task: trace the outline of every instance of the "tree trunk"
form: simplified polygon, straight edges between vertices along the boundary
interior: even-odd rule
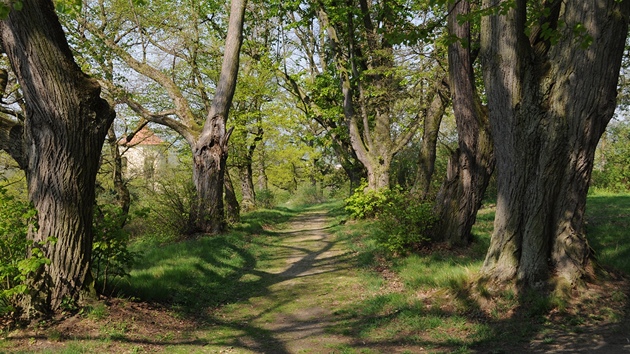
[[[228,224],[234,224],[240,222],[240,207],[235,194],[233,185],[230,176],[229,171],[227,168],[225,171],[225,189],[226,211],[226,219]]]
[[[262,150],[261,148],[261,156],[260,160],[258,164],[258,177],[257,181],[258,189],[261,190],[268,190],[269,188],[268,182],[268,178],[266,174],[265,155],[264,146]]]
[[[487,278],[501,282],[515,281],[525,288],[538,288],[554,276],[573,286],[581,282],[589,268],[591,252],[584,234],[584,214],[588,185],[593,166],[595,148],[615,109],[617,81],[628,28],[630,1],[599,0],[595,1],[546,2],[547,10],[537,26],[529,29],[530,37],[525,36],[527,5],[521,0],[504,15],[493,15],[482,19],[482,40],[481,53],[497,162],[498,197],[494,231],[482,271]],[[555,43],[551,44],[548,31],[542,31],[545,27],[558,33]],[[484,6],[494,6],[497,1],[484,0]]]
[[[367,170],[367,175],[368,189],[374,190],[389,189],[390,187],[390,168],[391,162],[382,158],[375,162],[374,159],[368,159],[369,163],[364,164]]]
[[[251,160],[247,160],[245,164],[239,168],[239,176],[241,187],[241,191],[242,195],[241,204],[243,208],[243,211],[250,211],[256,208],[255,199],[255,192],[253,182],[253,177]]]
[[[235,89],[238,71],[240,49],[242,42],[242,34],[246,0],[232,0],[228,31],[222,68],[220,77],[210,111],[202,132],[193,149],[193,179],[198,193],[196,207],[193,214],[197,231],[213,234],[223,231],[225,227],[225,219],[223,201],[223,190],[225,169],[228,151],[227,144],[231,132],[226,132],[225,126]]]
[[[430,192],[431,182],[435,168],[436,150],[438,135],[441,122],[447,106],[447,94],[449,90],[448,86],[443,79],[436,86],[436,91],[430,105],[424,118],[423,127],[423,135],[419,154],[415,180],[411,192],[416,195],[419,195],[423,200],[427,198]]]
[[[90,259],[92,244],[92,223],[95,194],[95,181],[102,147],[108,128],[115,114],[106,101],[100,98],[100,87],[96,81],[85,75],[75,63],[51,1],[41,0],[24,0],[22,11],[13,11],[0,25],[3,46],[21,85],[26,103],[26,119],[24,124],[25,154],[27,158],[26,172],[29,198],[38,212],[37,220],[38,228],[28,236],[51,262],[34,274],[30,284],[33,288],[24,298],[23,302],[27,315],[57,310],[64,301],[76,301],[80,295],[90,271]]]
[[[436,230],[436,238],[452,245],[465,246],[471,241],[471,230],[495,165],[492,147],[492,142],[487,114],[482,106],[476,90],[472,58],[469,46],[463,47],[462,42],[470,43],[470,22],[459,23],[457,18],[470,14],[470,5],[468,1],[463,0],[451,5],[448,20],[450,34],[461,39],[449,45],[448,52],[450,84],[458,135],[458,148],[449,159],[446,179],[436,199],[436,212],[439,221]]]
[[[116,192],[116,203],[121,209],[121,221],[122,223],[121,228],[125,224],[131,203],[131,198],[129,190],[123,179],[123,175],[122,171],[123,167],[122,158],[119,148],[119,141],[116,135],[113,124],[109,126],[108,133],[108,142],[113,161],[113,170],[112,175],[115,194]]]

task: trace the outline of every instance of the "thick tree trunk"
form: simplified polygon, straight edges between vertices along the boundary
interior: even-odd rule
[[[225,181],[224,179],[225,187],[226,215],[226,219],[228,224],[234,224],[240,222],[240,208],[234,189],[228,168],[225,171]]]
[[[227,142],[229,136],[225,129],[225,120],[223,116],[214,116],[212,122],[207,122],[204,131],[208,131],[202,143],[198,142],[193,154],[193,179],[197,194],[197,203],[193,212],[194,218],[194,231],[215,234],[222,232],[225,228],[226,224],[223,199],[224,176],[227,158]],[[211,129],[206,129],[211,126]]]
[[[368,159],[369,163],[364,164],[367,170],[367,175],[368,189],[375,190],[390,189],[390,168],[391,164],[389,160],[381,159],[375,161],[372,159]]]
[[[30,284],[33,288],[25,297],[23,303],[28,314],[40,313],[58,309],[63,301],[76,301],[90,272],[90,259],[92,244],[92,223],[95,194],[95,182],[101,150],[108,128],[115,115],[106,101],[100,98],[100,87],[96,81],[85,75],[75,63],[56,15],[52,1],[40,0],[24,0],[22,11],[12,11],[7,19],[0,24],[3,46],[21,85],[26,103],[26,118],[24,126],[25,152],[27,159],[26,171],[29,198],[37,210],[38,229],[29,236],[51,262],[34,275]]]
[[[228,31],[220,79],[215,94],[210,111],[202,132],[193,149],[193,179],[198,193],[196,207],[193,214],[197,231],[213,234],[223,231],[225,227],[225,218],[223,202],[223,196],[224,176],[228,151],[227,148],[230,132],[226,132],[225,126],[235,89],[238,71],[246,0],[232,0]]]
[[[482,271],[489,279],[501,282],[516,281],[526,288],[538,288],[555,275],[572,286],[580,282],[588,270],[591,253],[584,232],[584,212],[588,187],[596,146],[615,109],[617,80],[628,27],[630,2],[610,0],[571,2],[554,1],[546,3],[548,10],[539,27],[530,29],[530,38],[525,37],[526,5],[522,0],[505,15],[493,15],[482,20],[482,58],[497,160],[498,198],[494,232]],[[544,23],[558,31],[557,42],[552,45],[541,29]],[[485,0],[484,6],[494,5],[496,1]],[[573,30],[581,27],[585,32]]]
[[[463,0],[453,5],[449,13],[449,32],[461,40],[450,44],[448,50],[450,85],[457,128],[459,146],[449,159],[446,179],[436,199],[436,212],[439,221],[436,230],[436,238],[452,245],[465,246],[471,241],[471,230],[495,165],[487,113],[481,105],[476,89],[473,68],[473,61],[469,47],[464,47],[460,41],[470,42],[470,22],[458,23],[458,17],[469,15],[470,9],[469,1]]]

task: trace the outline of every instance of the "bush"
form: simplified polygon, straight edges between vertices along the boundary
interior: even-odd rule
[[[258,207],[269,209],[273,208],[275,205],[275,197],[274,193],[270,190],[268,189],[264,189],[259,191],[256,193],[256,202]]]
[[[367,182],[363,181],[350,197],[346,199],[346,206],[345,208],[352,218],[359,219],[367,219],[374,218],[388,205],[388,196],[389,190],[366,190],[367,186]]]
[[[0,314],[7,313],[15,310],[14,306],[17,295],[24,294],[27,290],[26,280],[31,273],[36,271],[44,264],[50,262],[43,255],[40,247],[36,247],[26,238],[30,228],[35,227],[36,213],[33,207],[24,201],[9,195],[6,190],[0,187]],[[27,257],[30,248],[31,257]]]
[[[388,193],[388,202],[387,207],[382,210],[378,217],[377,227],[381,230],[376,238],[380,246],[395,254],[399,254],[416,248],[423,244],[430,242],[430,237],[433,226],[437,220],[433,213],[433,206],[429,203],[409,198],[400,191],[394,190]]]
[[[105,293],[112,279],[116,277],[124,277],[129,275],[128,271],[130,270],[136,258],[136,253],[132,252],[128,249],[129,243],[129,233],[123,229],[127,217],[120,208],[110,205],[105,205],[96,208],[93,226],[94,236],[92,254],[92,269],[97,288],[101,293]]]
[[[436,221],[431,204],[405,194],[400,188],[388,189],[375,191],[371,190],[364,191],[367,185],[363,183],[350,198],[346,199],[346,209],[352,217],[362,219],[375,218],[378,230],[376,238],[379,246],[394,254],[404,253],[430,241],[431,231]]]

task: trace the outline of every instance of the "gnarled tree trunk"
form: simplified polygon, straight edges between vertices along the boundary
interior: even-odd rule
[[[473,68],[473,60],[469,46],[463,47],[462,40],[469,44],[471,38],[469,22],[460,23],[457,18],[470,14],[470,5],[468,1],[462,0],[452,5],[449,14],[449,33],[461,39],[449,45],[448,52],[450,85],[458,135],[458,147],[449,158],[446,180],[436,198],[436,212],[439,221],[436,232],[436,238],[452,245],[466,246],[471,240],[471,230],[495,165],[490,128],[487,114],[481,103],[476,89]]]
[[[482,271],[489,279],[501,282],[515,281],[527,288],[538,288],[554,276],[571,285],[581,282],[588,269],[591,252],[584,233],[584,213],[589,180],[593,166],[595,148],[615,109],[617,81],[628,28],[630,2],[613,0],[575,1],[549,1],[544,3],[545,10],[526,36],[527,3],[522,0],[517,0],[516,5],[504,14],[496,14],[482,19],[482,41],[481,52],[497,161],[498,197],[494,231]],[[484,6],[497,6],[502,1],[484,0]]]
[[[236,196],[231,178],[229,173],[229,169],[225,169],[224,179],[226,210],[226,220],[228,224],[234,224],[240,222],[240,207]]]
[[[25,296],[23,304],[28,314],[40,313],[58,309],[63,301],[76,301],[90,273],[90,259],[92,244],[92,223],[95,194],[95,181],[102,147],[108,128],[115,114],[106,101],[100,98],[100,86],[95,80],[85,75],[75,63],[56,15],[52,1],[44,0],[23,0],[22,11],[13,11],[0,25],[3,47],[20,82],[26,104],[26,118],[24,122],[23,145],[29,198],[38,212],[37,219],[38,227],[29,236],[51,262],[34,275],[31,281],[32,290]]]
[[[229,24],[221,75],[210,110],[202,132],[193,149],[193,178],[197,193],[197,201],[194,213],[195,226],[199,231],[214,234],[221,232],[225,227],[225,221],[223,197],[224,176],[228,152],[227,143],[231,132],[227,132],[225,127],[229,110],[235,90],[239,63],[240,48],[242,43],[242,34],[246,0],[232,0]]]

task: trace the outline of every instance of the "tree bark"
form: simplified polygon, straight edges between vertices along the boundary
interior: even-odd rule
[[[487,278],[499,282],[515,281],[526,288],[540,288],[553,276],[571,285],[579,284],[587,273],[592,255],[584,233],[584,213],[589,181],[593,166],[595,148],[615,109],[617,81],[628,28],[630,1],[601,0],[591,1],[549,1],[536,26],[529,29],[529,38],[525,35],[527,3],[519,0],[504,14],[495,14],[482,19],[481,53],[497,162],[498,197],[494,231],[482,271]],[[499,5],[499,0],[484,0],[484,7]],[[558,34],[552,41],[544,27]]]
[[[0,22],[0,31],[4,49],[20,82],[26,104],[26,116],[23,135],[26,161],[26,172],[29,198],[38,212],[37,221],[39,227],[28,236],[51,262],[34,275],[30,284],[33,288],[25,297],[23,302],[27,315],[46,312],[58,309],[63,301],[77,301],[89,274],[92,243],[92,223],[95,194],[95,182],[102,146],[109,126],[113,120],[115,114],[106,101],[100,98],[100,87],[96,81],[84,74],[75,62],[56,14],[51,0],[23,0],[22,11],[12,11],[6,20]]]
[[[436,150],[439,130],[443,116],[447,106],[449,88],[444,79],[437,83],[435,93],[430,105],[424,117],[422,139],[418,159],[415,182],[411,190],[413,195],[418,195],[424,200],[429,196],[432,178],[435,170]]]
[[[107,140],[112,158],[112,165],[113,169],[112,173],[112,177],[114,188],[116,195],[116,203],[121,209],[121,223],[120,227],[123,227],[127,219],[127,217],[131,204],[131,197],[130,192],[123,178],[123,162],[119,147],[119,140],[116,135],[113,124],[112,126],[111,124],[107,134]]]
[[[220,77],[209,113],[202,132],[193,148],[193,179],[198,193],[196,207],[194,211],[195,228],[199,231],[212,234],[219,233],[225,229],[225,220],[223,198],[224,175],[228,151],[227,144],[231,132],[226,132],[226,123],[236,85],[239,63],[239,57],[242,40],[242,35],[246,0],[232,0],[229,23],[222,68]]]
[[[228,224],[234,224],[240,222],[240,208],[234,189],[228,168],[225,171],[225,189],[226,211],[226,220]]]
[[[436,230],[436,238],[451,245],[466,246],[472,239],[471,230],[495,165],[490,128],[487,114],[477,93],[473,68],[473,59],[469,46],[464,46],[462,42],[471,43],[470,22],[459,23],[458,18],[470,14],[470,5],[468,1],[462,0],[452,5],[448,18],[449,33],[459,39],[449,45],[448,52],[450,85],[458,135],[458,147],[449,159],[446,179],[437,197],[435,210],[439,220]]]
[[[241,203],[244,211],[250,211],[256,209],[255,197],[255,193],[253,181],[252,160],[247,160],[244,165],[239,167],[239,176],[242,196]]]

